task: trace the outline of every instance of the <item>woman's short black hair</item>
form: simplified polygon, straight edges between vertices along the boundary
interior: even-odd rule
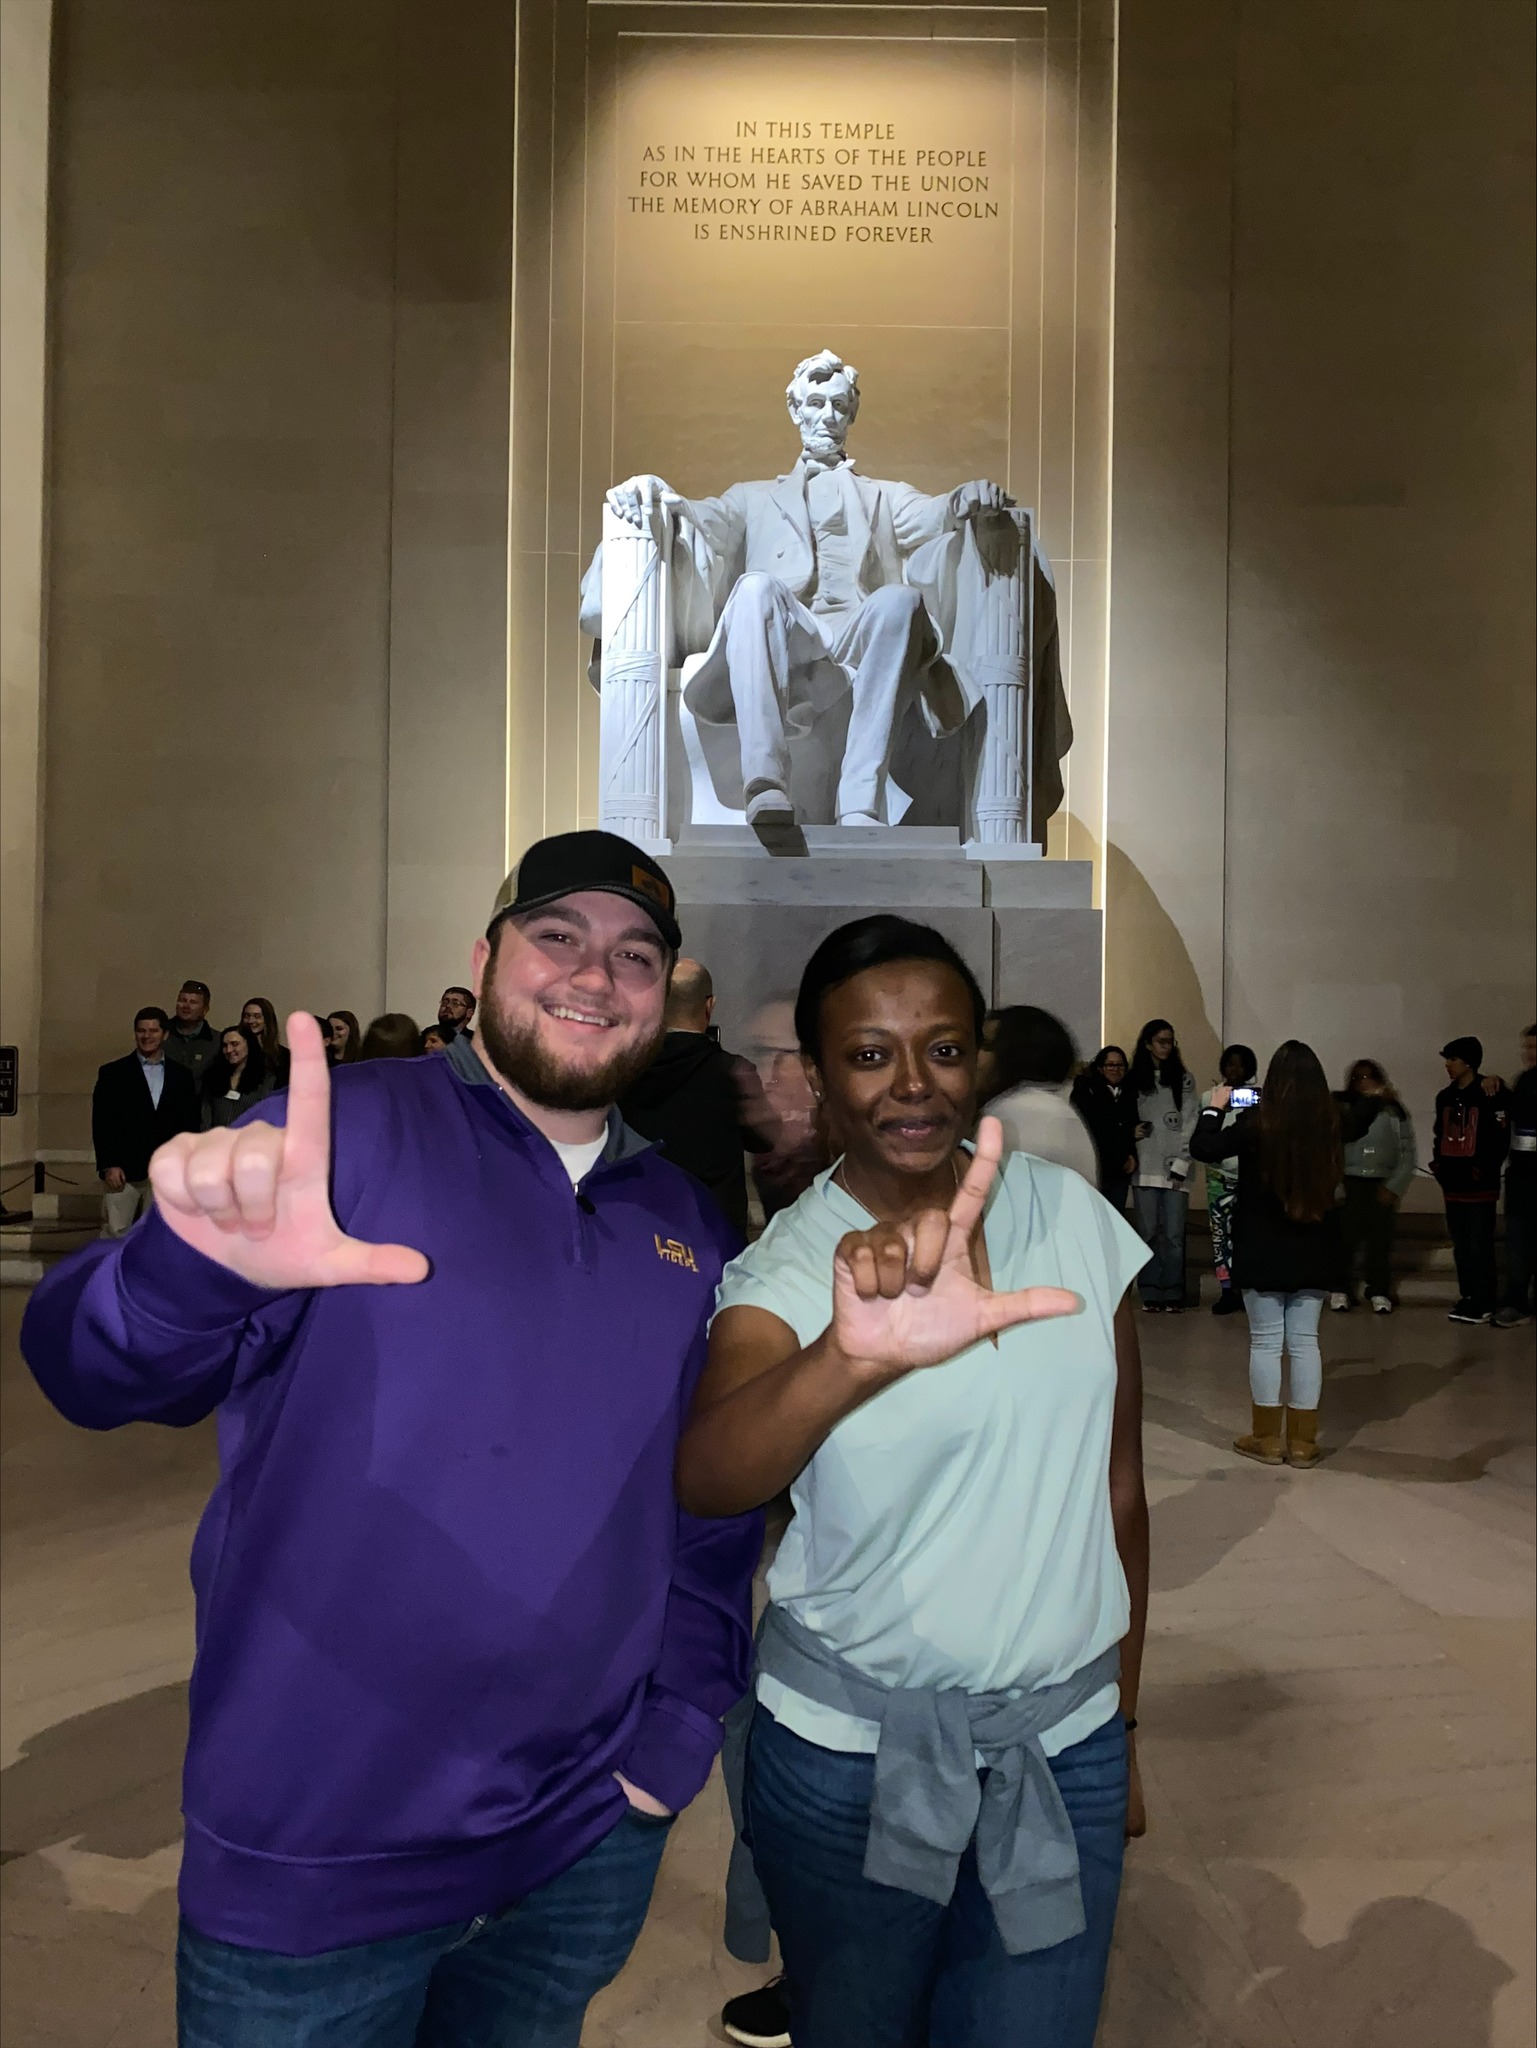
[[[935,963],[952,969],[964,983],[972,1005],[974,1030],[979,1046],[986,1014],[986,1002],[976,977],[954,946],[938,930],[891,913],[878,913],[841,926],[828,935],[816,949],[805,967],[795,1005],[794,1020],[798,1042],[805,1056],[821,1062],[821,1013],[826,996],[859,974],[878,967],[910,961]]]
[[[1257,1056],[1251,1047],[1240,1043],[1235,1043],[1224,1048],[1219,1061],[1219,1075],[1230,1059],[1236,1058],[1243,1067],[1243,1083],[1253,1081],[1258,1069]]]
[[[1001,1094],[1025,1083],[1057,1086],[1071,1078],[1077,1063],[1076,1047],[1070,1031],[1057,1017],[1034,1005],[1016,1005],[989,1013],[990,1043],[994,1066],[994,1093]]]

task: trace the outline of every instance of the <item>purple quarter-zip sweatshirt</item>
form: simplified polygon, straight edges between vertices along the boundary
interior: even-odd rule
[[[184,1788],[183,1913],[203,1935],[298,1956],[400,1935],[502,1908],[572,1865],[624,1815],[617,1770],[676,1810],[700,1791],[748,1673],[750,1586],[762,1532],[757,1515],[702,1523],[676,1508],[671,1470],[720,1270],[737,1246],[703,1189],[612,1118],[607,1149],[575,1192],[555,1151],[491,1082],[462,1040],[445,1056],[344,1066],[333,1074],[333,1207],[348,1232],[421,1248],[432,1267],[421,1285],[273,1293],[249,1284],[182,1243],[158,1216],[61,1264],[37,1287],[23,1326],[23,1351],[46,1395],[71,1421],[101,1429],[138,1419],[186,1425],[217,1409],[221,1474],[192,1546],[198,1632]],[[287,1108],[280,1094],[252,1113],[280,1124]]]

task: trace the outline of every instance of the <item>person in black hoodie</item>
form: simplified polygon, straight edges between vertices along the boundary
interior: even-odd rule
[[[1250,1332],[1251,1432],[1234,1440],[1238,1453],[1263,1463],[1310,1467],[1320,1456],[1316,1434],[1323,1376],[1317,1330],[1325,1296],[1340,1285],[1346,1261],[1336,1196],[1343,1172],[1343,1143],[1365,1133],[1381,1105],[1374,1095],[1348,1106],[1335,1101],[1315,1052],[1301,1041],[1287,1040],[1270,1061],[1258,1108],[1246,1109],[1225,1126],[1231,1091],[1226,1083],[1214,1089],[1191,1135],[1190,1156],[1209,1165],[1236,1155],[1238,1171],[1233,1219],[1233,1280],[1243,1291]],[[1282,1350],[1289,1356],[1289,1400],[1282,1399]]]
[[[1537,1022],[1523,1032],[1521,1048],[1521,1069],[1510,1091],[1510,1149],[1505,1172],[1505,1196],[1507,1275],[1505,1304],[1495,1317],[1495,1325],[1502,1328],[1518,1327],[1531,1319],[1537,1264]]]
[[[617,1105],[624,1120],[637,1133],[658,1143],[665,1156],[702,1182],[742,1238],[748,1234],[748,1207],[743,1151],[767,1152],[774,1144],[774,1121],[752,1064],[725,1052],[710,1031],[715,999],[710,974],[701,963],[683,956],[674,964],[665,1015],[667,1030],[659,1056]]]
[[[1448,1319],[1473,1324],[1490,1322],[1497,1303],[1496,1216],[1502,1169],[1510,1143],[1510,1092],[1497,1083],[1492,1090],[1483,1084],[1481,1040],[1472,1035],[1452,1039],[1441,1050],[1450,1084],[1436,1096],[1431,1170],[1442,1191],[1457,1270],[1459,1298]]]
[[[1106,1045],[1073,1081],[1071,1100],[1090,1132],[1098,1158],[1100,1192],[1120,1214],[1125,1211],[1128,1193],[1137,1165],[1137,1133],[1139,1117],[1135,1092],[1127,1085],[1129,1064],[1125,1051],[1120,1046]]]

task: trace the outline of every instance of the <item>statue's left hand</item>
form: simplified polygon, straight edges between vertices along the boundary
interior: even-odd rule
[[[986,480],[977,480],[959,486],[950,494],[949,507],[952,519],[959,524],[980,514],[998,512],[1012,507],[1015,502],[999,485]]]

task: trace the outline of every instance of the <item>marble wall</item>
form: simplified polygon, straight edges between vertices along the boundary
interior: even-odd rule
[[[1533,821],[1531,9],[1497,0],[1471,14],[1319,0],[1277,13],[1244,0],[1134,0],[1120,12],[1110,784],[1107,878],[1107,1027],[1127,1040],[1150,1013],[1171,1015],[1203,1076],[1224,1038],[1268,1051],[1287,1034],[1309,1039],[1335,1073],[1364,1052],[1385,1060],[1423,1120],[1442,1074],[1435,1050],[1453,1032],[1478,1031],[1507,1072],[1533,1008]]]
[[[94,1066],[124,1043],[134,1007],[168,999],[187,974],[211,983],[217,1022],[258,991],[286,1007],[433,1010],[442,983],[465,975],[469,948],[504,869],[507,264],[510,241],[512,22],[491,0],[441,13],[406,0],[228,9],[170,0],[113,8],[66,0],[57,9],[53,230],[51,528],[42,1015],[44,1128],[53,1143],[78,1141]]]
[[[1534,10],[1522,0],[1490,0],[1473,10],[1305,3],[1285,13],[1246,7],[1235,82],[1225,1010],[1228,1035],[1271,1044],[1289,1032],[1313,1042],[1334,1072],[1365,1051],[1385,1059],[1421,1115],[1445,1077],[1436,1052],[1451,1034],[1482,1034],[1491,1067],[1513,1072],[1519,1032],[1534,1015],[1534,830],[1532,89]]]
[[[582,391],[580,222],[552,213],[513,249],[515,143],[561,169],[555,89],[587,64],[587,16],[572,5],[278,0],[258,13],[179,0],[56,0],[41,979],[27,980],[37,758],[12,749],[13,713],[40,717],[38,637],[14,639],[6,562],[6,1038],[40,1030],[46,1133],[77,1142],[94,1064],[120,1048],[130,1011],[193,972],[213,982],[221,1015],[258,987],[281,1003],[422,1009],[458,974],[510,841],[581,816],[591,721],[571,603],[585,533],[548,512],[591,455],[560,426]],[[1366,0],[1308,0],[1279,16],[1250,0],[1121,0],[1118,63],[1074,72],[1080,207],[1115,207],[1115,271],[1068,266],[1080,350],[1051,413],[1109,411],[1103,366],[1114,361],[1113,468],[1067,549],[1084,603],[1104,614],[1104,507],[1111,508],[1109,703],[1079,700],[1068,818],[1052,847],[1099,864],[1106,915],[1106,1025],[1123,1038],[1155,1010],[1174,1016],[1203,1075],[1223,1037],[1310,1036],[1333,1067],[1364,1048],[1387,1058],[1424,1108],[1442,1034],[1478,1028],[1502,1058],[1532,1007],[1530,8],[1491,0],[1473,16]],[[513,370],[548,394],[541,413],[508,446]],[[41,449],[38,375],[19,419]],[[621,387],[631,440],[647,385]]]

